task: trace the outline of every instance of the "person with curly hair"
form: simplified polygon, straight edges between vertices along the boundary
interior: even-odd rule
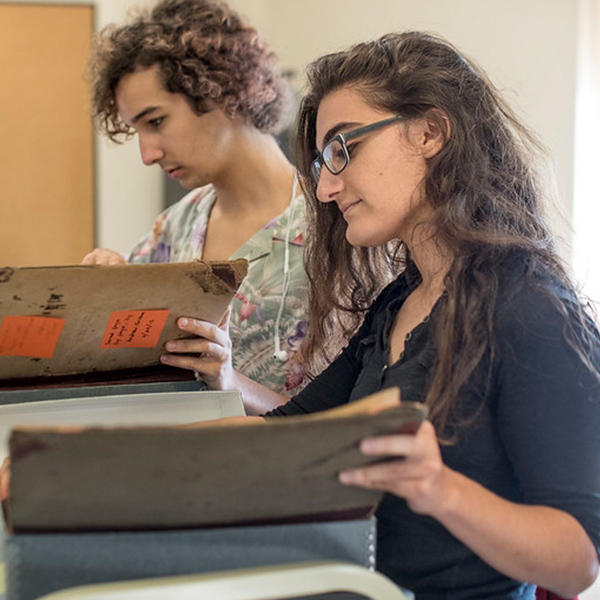
[[[90,62],[94,116],[101,130],[114,142],[137,134],[143,164],[160,166],[168,176],[192,191],[157,217],[152,231],[131,251],[127,261],[137,263],[248,258],[249,272],[234,300],[229,315],[217,328],[185,318],[178,321],[181,329],[198,337],[169,342],[161,360],[166,364],[192,370],[213,389],[240,389],[249,412],[266,410],[281,400],[277,394],[300,388],[304,375],[298,351],[306,333],[306,282],[302,263],[305,223],[304,198],[297,188],[294,170],[272,136],[284,126],[289,115],[290,89],[277,64],[276,58],[254,28],[245,23],[231,8],[217,0],[164,0],[123,26],[109,25],[97,37]],[[98,248],[85,257],[82,264],[119,264],[126,260],[114,251]]]

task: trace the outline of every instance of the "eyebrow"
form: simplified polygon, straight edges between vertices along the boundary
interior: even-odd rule
[[[144,109],[137,114],[137,115],[132,118],[131,123],[133,124],[148,114],[159,109],[161,107],[157,106],[149,106]]]
[[[342,130],[352,126],[361,125],[356,122],[340,122],[329,129],[326,133],[323,138],[323,145],[326,145],[329,140]]]

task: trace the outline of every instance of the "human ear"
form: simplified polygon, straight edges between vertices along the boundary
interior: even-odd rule
[[[450,135],[450,124],[447,115],[442,111],[438,109],[431,109],[421,118],[421,129],[419,143],[423,158],[429,159],[436,155],[443,147]]]

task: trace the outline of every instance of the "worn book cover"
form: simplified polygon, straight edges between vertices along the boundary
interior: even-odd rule
[[[357,518],[372,513],[382,494],[377,491],[341,485],[336,478],[340,470],[374,461],[359,452],[359,441],[368,436],[396,432],[415,433],[427,413],[422,404],[400,403],[398,388],[392,388],[342,408],[311,415],[268,419],[264,422],[251,421],[182,428],[173,427],[99,428],[20,428],[13,431],[9,443],[11,463],[10,496],[6,506],[10,526],[16,531],[49,531],[151,529],[348,518]]]
[[[76,266],[0,268],[0,380],[5,380],[113,371],[157,365],[165,342],[185,335],[176,325],[177,317],[186,316],[218,323],[247,271],[247,262],[242,259],[235,261],[103,266]]]

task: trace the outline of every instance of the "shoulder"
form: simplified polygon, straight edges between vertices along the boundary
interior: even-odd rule
[[[524,366],[541,368],[543,364],[550,369],[553,361],[561,361],[563,365],[570,364],[572,368],[581,368],[581,356],[587,356],[597,370],[600,365],[600,337],[596,326],[572,287],[554,274],[544,272],[518,280],[514,277],[506,277],[500,282],[501,288],[495,311],[495,327],[499,349],[503,352],[505,360],[515,359]]]
[[[551,273],[544,272],[530,275],[502,275],[499,281],[499,292],[496,305],[495,316],[498,330],[505,333],[516,328],[527,331],[540,331],[557,333],[563,330],[565,324],[575,324],[577,314],[581,311],[582,307],[577,295],[570,285]]]

